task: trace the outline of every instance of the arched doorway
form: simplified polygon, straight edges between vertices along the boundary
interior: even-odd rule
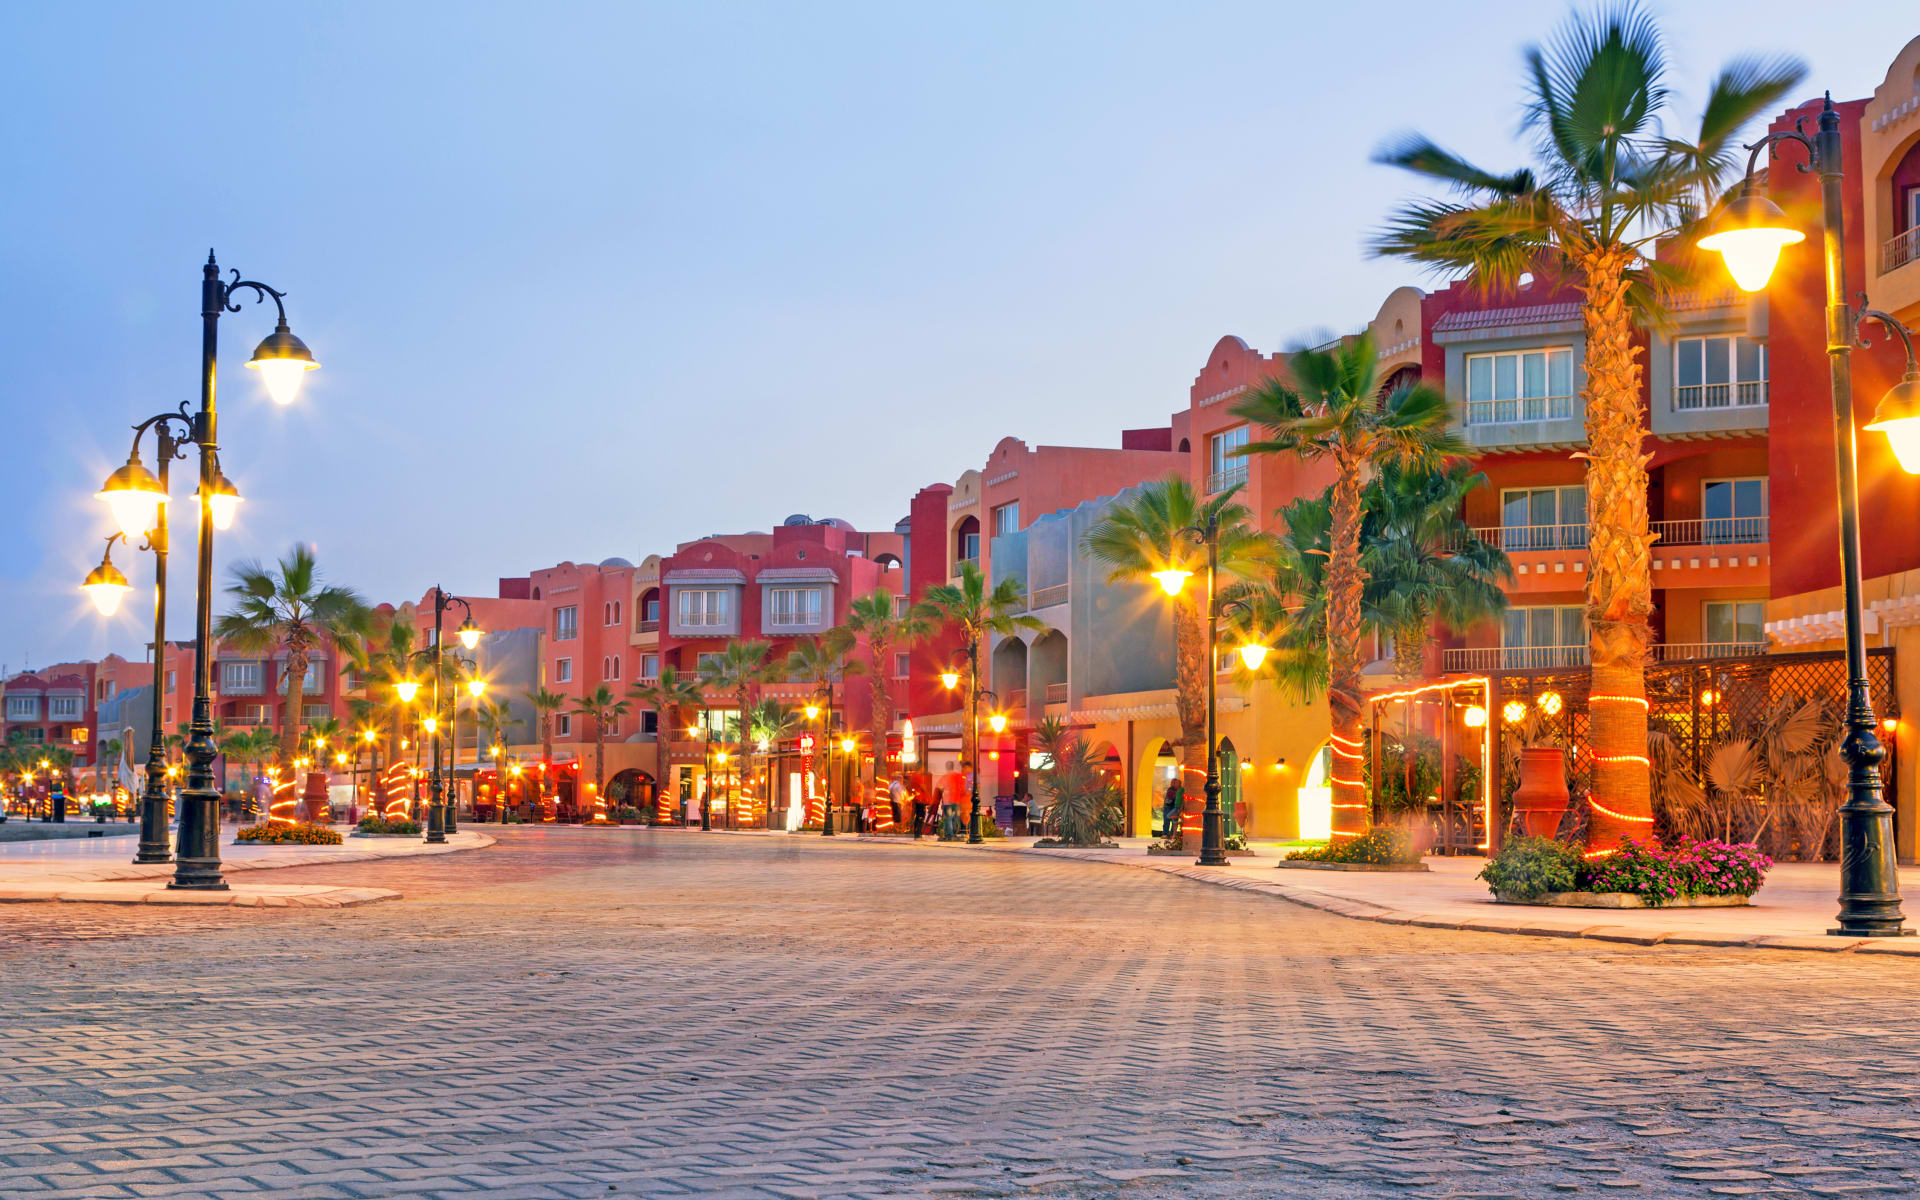
[[[980,541],[980,523],[976,517],[968,516],[958,523],[955,529],[954,542],[954,556],[956,564],[975,561],[979,559]]]
[[[1331,838],[1332,820],[1332,797],[1331,776],[1333,768],[1331,742],[1322,745],[1312,756],[1297,792],[1297,836],[1304,840],[1327,840]]]
[[[1180,761],[1176,750],[1166,738],[1152,738],[1144,745],[1135,776],[1134,807],[1131,836],[1160,837],[1166,835],[1162,823],[1162,805],[1167,785],[1180,776]]]
[[[614,775],[608,782],[605,794],[610,805],[616,810],[626,807],[637,809],[643,819],[651,812],[654,806],[656,787],[655,781],[649,773],[638,768],[627,768]]]

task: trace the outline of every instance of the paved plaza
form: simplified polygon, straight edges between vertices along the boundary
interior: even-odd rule
[[[1845,1195],[1920,1194],[1920,965],[1905,958],[1609,943],[1375,924],[1149,871],[1030,855],[634,830],[506,829],[495,847],[465,854],[280,869],[274,882],[393,888],[405,899],[356,909],[206,909],[68,904],[0,906],[7,1039],[0,1060],[0,1195],[30,1197],[495,1197],[1230,1196]]]

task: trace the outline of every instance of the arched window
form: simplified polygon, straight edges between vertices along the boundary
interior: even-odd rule
[[[954,551],[956,562],[978,561],[980,552],[980,525],[977,517],[969,516],[960,522],[956,528]]]

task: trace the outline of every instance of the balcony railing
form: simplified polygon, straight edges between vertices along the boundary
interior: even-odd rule
[[[1008,711],[1024,710],[1027,706],[1027,699],[1028,693],[1026,689],[1009,689],[1006,694],[1006,702]]]
[[[1764,516],[1656,521],[1650,523],[1650,530],[1658,536],[1657,546],[1708,546],[1764,543],[1769,540],[1769,518]],[[1471,532],[1481,540],[1507,552],[1530,552],[1586,549],[1589,539],[1589,526],[1584,524],[1475,527]]]
[[[1765,407],[1768,402],[1768,385],[1766,380],[1692,385],[1676,385],[1673,390],[1673,408],[1677,411],[1697,411],[1739,408]]]
[[[1050,683],[1045,686],[1045,702],[1049,704],[1064,703],[1068,700],[1069,692],[1067,683]]]
[[[1662,521],[1650,522],[1651,531],[1658,535],[1655,550],[1662,546],[1708,546],[1765,543],[1769,540],[1769,518],[1765,516]]]
[[[638,632],[643,634],[648,633],[657,633],[660,628],[660,621],[656,619],[654,620],[643,620],[638,623]]]
[[[1476,527],[1472,532],[1481,540],[1507,552],[1583,549],[1588,545],[1588,525],[1580,524]]]
[[[1207,478],[1206,493],[1211,494],[1222,492],[1237,485],[1245,484],[1248,479],[1248,466],[1244,462],[1238,465],[1210,473]]]
[[[1758,656],[1766,653],[1767,643],[1763,641],[1738,641],[1730,642],[1673,643],[1657,644],[1651,647],[1655,661],[1677,661],[1716,658]]]
[[[1039,609],[1062,603],[1068,599],[1069,585],[1062,584],[1033,590],[1028,596],[1028,609]]]
[[[1588,646],[1581,645],[1552,647],[1489,647],[1444,649],[1443,654],[1443,668],[1448,671],[1535,670],[1585,667],[1588,663]]]
[[[1466,411],[1468,426],[1485,426],[1567,419],[1573,418],[1575,396],[1554,396],[1468,401]]]
[[[1920,258],[1920,226],[1916,226],[1884,243],[1881,252],[1881,271],[1886,274]]]
[[[1450,672],[1476,672],[1500,670],[1544,670],[1580,668],[1588,665],[1588,646],[1553,647],[1493,647],[1451,648],[1443,650],[1443,669]],[[1767,648],[1766,642],[1738,642],[1660,643],[1650,647],[1651,659],[1662,662],[1763,655]]]

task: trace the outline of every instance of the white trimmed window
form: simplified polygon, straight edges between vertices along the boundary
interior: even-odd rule
[[[1764,477],[1710,479],[1702,481],[1702,541],[1706,544],[1726,544],[1762,542],[1768,540],[1768,480]]]
[[[1588,535],[1585,485],[1568,486],[1503,490],[1500,547],[1505,550],[1542,550],[1586,547]]]
[[[1017,532],[1020,526],[1019,501],[1014,501],[994,507],[991,511],[992,531],[994,536]]]
[[[728,624],[730,609],[730,592],[720,589],[675,589],[677,619],[680,627],[719,627]]]
[[[567,713],[555,713],[554,718],[554,732],[556,737],[570,737],[572,732],[572,715]]]
[[[38,719],[40,712],[40,697],[36,695],[20,695],[6,697],[6,716],[9,721],[30,721]]]
[[[659,673],[659,654],[643,654],[640,659],[640,678],[647,680],[656,680]]]
[[[1678,338],[1674,343],[1674,377],[1673,408],[1678,411],[1760,407],[1768,403],[1767,375],[1768,371],[1767,348],[1764,343],[1733,335]]]
[[[55,721],[70,721],[79,719],[84,711],[84,698],[77,696],[64,696],[56,695],[48,698],[49,712],[49,719]]]
[[[578,637],[578,606],[566,606],[555,609],[554,616],[555,640],[570,640]]]
[[[910,677],[911,665],[911,654],[907,652],[895,653],[894,672],[894,679],[904,679]]]
[[[1709,601],[1703,603],[1703,636],[1707,643],[1719,645],[1746,645],[1761,644],[1766,641],[1764,630],[1764,601]]]
[[[555,660],[555,681],[563,683],[572,681],[572,667],[570,658],[560,658]]]
[[[1582,666],[1586,664],[1588,644],[1584,607],[1572,606],[1509,607],[1503,615],[1502,666],[1509,669]]]
[[[603,662],[603,678],[609,680],[617,680],[621,678],[621,660],[618,655],[607,657]]]
[[[1213,435],[1209,439],[1209,471],[1206,492],[1212,494],[1246,482],[1248,477],[1248,464],[1246,458],[1236,456],[1234,452],[1249,443],[1249,426],[1242,425]]]
[[[773,587],[767,591],[769,625],[783,627],[812,627],[821,624],[823,589],[819,587]]]
[[[1508,424],[1574,417],[1573,374],[1573,355],[1570,347],[1549,348],[1467,355],[1465,361],[1467,380],[1467,423],[1471,425]]]
[[[257,661],[234,661],[221,663],[220,689],[223,693],[238,694],[258,694],[262,689],[262,664]]]

